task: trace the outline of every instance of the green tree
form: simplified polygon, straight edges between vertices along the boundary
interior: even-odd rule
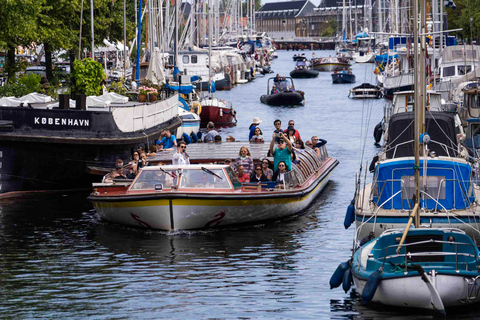
[[[455,32],[458,38],[467,39],[476,38],[480,37],[480,1],[470,0],[455,0],[456,8],[454,11],[452,8],[446,8],[447,17],[448,21],[448,29],[453,29],[462,28],[463,30]]]
[[[31,46],[37,38],[38,31],[36,21],[42,6],[46,0],[0,0],[0,46],[6,49],[7,53],[5,69],[9,76],[8,79],[9,84],[15,80],[15,74],[18,70],[18,66],[15,62],[15,49],[19,46]]]

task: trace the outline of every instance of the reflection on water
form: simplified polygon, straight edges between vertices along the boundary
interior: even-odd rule
[[[354,101],[347,98],[350,85],[333,86],[329,73],[320,73],[319,78],[295,80],[296,87],[305,92],[306,106],[292,108],[274,107],[260,104],[259,97],[265,92],[268,76],[226,92],[218,92],[216,97],[234,101],[238,116],[238,126],[219,129],[223,137],[230,134],[240,141],[246,141],[253,116],[262,119],[261,129],[266,137],[274,130],[273,121],[278,118],[285,125],[292,118],[304,141],[315,135],[327,140],[328,153],[340,161],[329,184],[312,205],[301,215],[280,221],[208,231],[164,232],[131,228],[100,221],[83,194],[58,197],[48,196],[1,202],[0,207],[0,267],[1,273],[0,318],[93,319],[211,319],[432,319],[432,315],[388,308],[371,308],[362,305],[354,291],[345,294],[341,288],[329,290],[329,278],[340,262],[348,260],[351,255],[353,230],[342,227],[345,211],[353,196],[355,177],[359,164],[371,159],[378,149],[373,145],[372,130],[383,115],[383,101]],[[273,66],[274,72],[285,76],[293,69],[292,52],[280,52]],[[373,65],[352,65],[358,82],[373,82]],[[480,311],[455,311],[453,318],[472,319],[480,316]],[[360,157],[361,136],[367,136],[364,158]],[[367,128],[362,128],[363,120],[372,116]],[[334,53],[317,51],[317,57]]]

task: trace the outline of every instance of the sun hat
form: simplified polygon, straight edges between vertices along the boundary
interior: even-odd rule
[[[252,123],[256,124],[260,124],[262,122],[259,117],[254,117]]]

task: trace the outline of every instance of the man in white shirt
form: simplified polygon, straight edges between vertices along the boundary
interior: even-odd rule
[[[190,163],[188,154],[186,152],[186,143],[182,141],[178,143],[177,152],[173,154],[172,165],[189,165]]]

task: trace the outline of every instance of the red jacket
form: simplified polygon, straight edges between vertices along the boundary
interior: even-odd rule
[[[239,180],[241,183],[250,182],[250,176],[246,173],[245,172],[242,176],[238,175],[237,176]]]

